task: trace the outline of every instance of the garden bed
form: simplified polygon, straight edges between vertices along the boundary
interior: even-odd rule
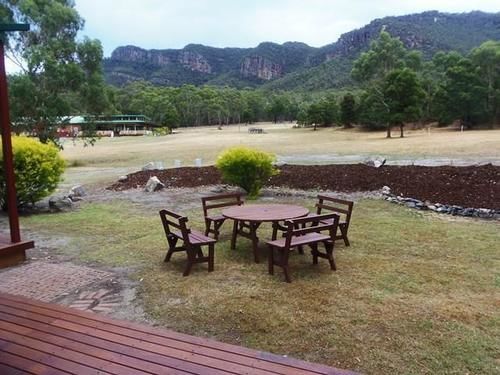
[[[297,165],[285,165],[280,167],[280,174],[271,178],[265,186],[283,187],[308,190],[317,189],[344,192],[367,191],[378,190],[385,186],[389,186],[393,194],[415,198],[420,200],[467,207],[486,208],[500,210],[500,166],[491,165],[459,167],[451,166],[430,167],[422,166],[384,166],[380,168],[375,168],[360,164],[347,164],[345,165],[317,165],[313,166]],[[187,167],[172,169],[140,171],[128,175],[125,181],[114,183],[109,189],[118,191],[144,187],[148,179],[152,176],[156,176],[168,187],[193,187],[205,185],[213,185],[223,183],[220,173],[215,167]]]

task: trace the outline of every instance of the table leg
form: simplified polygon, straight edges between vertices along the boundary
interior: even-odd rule
[[[233,229],[232,233],[230,249],[233,250],[235,250],[237,234],[238,234],[238,222],[239,221],[235,220],[233,222]]]
[[[251,237],[255,263],[260,263],[260,261],[258,253],[258,243],[257,230],[261,223],[258,223],[250,222],[249,229],[250,227],[250,237]]]

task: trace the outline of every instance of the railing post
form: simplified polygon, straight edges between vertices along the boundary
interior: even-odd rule
[[[18,216],[14,169],[12,151],[11,132],[9,112],[7,81],[5,66],[4,41],[0,35],[0,121],[2,142],[4,174],[6,185],[6,201],[9,219],[10,233],[12,243],[20,242],[19,216]]]

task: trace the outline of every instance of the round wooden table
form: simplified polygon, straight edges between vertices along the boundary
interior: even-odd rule
[[[280,204],[257,204],[253,205],[249,205],[233,206],[222,211],[222,215],[235,221],[231,243],[231,249],[235,249],[237,234],[252,240],[255,262],[259,264],[257,230],[262,223],[267,222],[271,222],[276,225],[281,221],[297,218],[305,216],[309,213],[308,209],[300,206]],[[273,240],[276,235],[275,230],[273,230]]]

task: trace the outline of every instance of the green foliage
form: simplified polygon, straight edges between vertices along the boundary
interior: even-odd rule
[[[225,150],[217,159],[216,166],[221,172],[224,180],[229,183],[234,184],[244,189],[248,193],[250,197],[257,197],[265,181],[277,173],[277,169],[272,165],[275,160],[275,156],[271,154],[257,150],[245,147],[236,147]]]
[[[479,67],[475,66],[469,58],[461,57],[457,60],[455,55],[452,58],[447,60],[447,64],[443,67],[444,73],[442,80],[439,82],[436,95],[437,107],[437,115],[441,123],[448,123],[458,118],[465,126],[470,127],[484,120],[486,116],[487,89],[481,81]]]
[[[350,93],[348,93],[343,96],[340,106],[340,120],[343,125],[347,128],[351,127],[356,120],[357,116],[356,109],[356,105],[355,96]]]
[[[413,69],[421,69],[421,54],[407,51],[399,38],[393,38],[388,32],[382,31],[378,39],[372,42],[369,51],[363,54],[355,61],[352,73],[353,78],[363,83],[367,90],[362,96],[361,105],[362,109],[361,118],[365,126],[372,128],[378,128],[385,124],[387,128],[387,137],[391,137],[391,126],[398,123],[401,128],[401,137],[403,137],[403,122],[415,120],[420,116],[421,112],[420,108],[425,94],[420,84],[418,77]]]
[[[474,65],[478,67],[479,75],[482,85],[486,90],[486,108],[487,116],[492,124],[500,120],[500,41],[487,41],[477,48],[473,50],[470,57]]]
[[[421,114],[421,105],[425,94],[422,89],[416,73],[408,68],[394,70],[388,74],[383,83],[383,94],[387,104],[388,112],[388,121],[392,124],[403,124],[403,123],[417,120]]]
[[[172,133],[172,131],[170,128],[166,127],[158,127],[153,130],[153,134],[158,136],[162,136],[167,135]]]
[[[12,141],[13,145],[13,151],[14,167],[16,179],[17,200],[19,206],[29,204],[33,204],[55,191],[64,171],[65,164],[59,153],[58,147],[51,143],[44,144],[32,138],[22,137],[13,137]],[[3,164],[0,162],[0,204],[3,208],[5,204],[6,188],[4,177]]]
[[[60,118],[75,112],[92,115],[101,114],[111,108],[101,69],[102,47],[99,41],[86,38],[77,42],[77,34],[83,27],[84,22],[74,7],[74,2],[69,0],[10,0],[0,3],[0,22],[19,22],[31,24],[31,31],[9,34],[8,47],[8,56],[21,68],[21,73],[10,77],[11,115],[16,131],[34,131],[42,142],[57,141],[57,129]]]

